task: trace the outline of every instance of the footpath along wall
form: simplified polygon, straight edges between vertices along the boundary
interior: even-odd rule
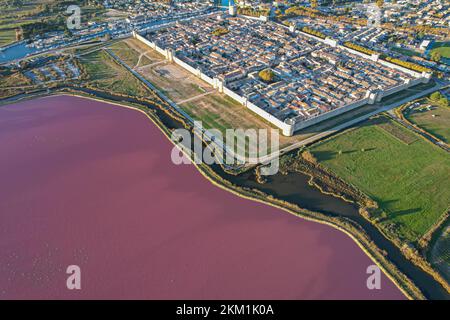
[[[220,92],[230,97],[275,126],[280,129],[285,136],[292,136],[296,130],[300,130],[341,114],[350,111],[366,104],[372,104],[379,101],[383,98],[418,84],[428,82],[431,77],[430,74],[423,73],[421,74],[394,64],[384,61],[373,55],[368,55],[340,45],[330,39],[321,39],[298,30],[290,30],[315,39],[332,46],[341,48],[351,53],[401,71],[413,76],[415,79],[408,79],[402,84],[388,89],[384,91],[380,90],[373,92],[368,91],[365,98],[321,114],[312,118],[304,119],[296,118],[283,121],[277,118],[265,110],[259,107],[225,86],[223,82],[217,78],[212,78],[205,74],[199,69],[193,67],[175,56],[175,53],[170,48],[162,48],[137,33],[133,30],[133,37],[160,53],[168,60],[180,66],[217,89]]]

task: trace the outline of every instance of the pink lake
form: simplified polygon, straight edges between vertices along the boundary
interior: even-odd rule
[[[57,96],[0,107],[0,299],[237,299],[404,299],[403,295],[386,276],[382,275],[381,290],[368,290],[366,286],[366,268],[373,263],[347,235],[328,226],[307,221],[272,207],[238,197],[211,184],[191,165],[173,165],[170,156],[172,144],[145,115],[125,108],[77,97]],[[66,267],[77,264],[81,269],[81,290],[68,290],[66,286]]]

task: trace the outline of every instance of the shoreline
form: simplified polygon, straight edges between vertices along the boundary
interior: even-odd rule
[[[298,205],[281,199],[276,199],[270,194],[266,194],[259,190],[250,189],[244,186],[234,184],[224,178],[213,168],[195,165],[200,172],[204,176],[214,184],[241,197],[271,205],[307,220],[327,224],[349,235],[366,254],[375,262],[403,293],[408,299],[427,299],[415,284],[415,283],[402,272],[393,261],[382,256],[378,261],[376,256],[385,255],[385,251],[374,243],[363,228],[356,222],[344,217],[337,220],[319,211],[312,211],[302,208]],[[94,88],[64,86],[53,88],[49,90],[38,90],[33,92],[11,96],[4,100],[11,100],[6,103],[0,103],[0,105],[16,103],[22,101],[52,96],[65,95],[79,97],[98,101],[142,112],[164,133],[170,141],[171,123],[167,126],[165,117],[171,121],[188,129],[190,128],[180,116],[157,102],[125,95],[119,95]],[[408,259],[411,266],[431,277],[443,290],[445,300],[449,291],[447,287],[435,278],[432,273],[425,271],[421,266]],[[220,166],[224,173],[235,175],[243,172],[230,172],[224,167]],[[401,250],[397,243],[391,239],[385,237],[396,249]],[[417,292],[413,294],[408,293],[409,290],[402,287],[402,283],[408,283],[407,287]],[[164,118],[159,117],[159,111],[163,114]],[[394,280],[399,278],[405,279]]]
[[[421,250],[425,250],[424,255],[416,254],[413,252],[409,252],[410,256],[408,257],[404,254],[405,258],[406,258],[417,267],[432,277],[436,281],[450,294],[450,285],[440,271],[434,268],[426,258],[426,252],[432,248],[427,248],[428,240],[425,246],[421,246],[414,249]],[[365,209],[358,201],[346,199],[344,196],[338,194],[333,186],[324,184],[332,190],[330,191],[326,191],[316,182],[321,179],[314,172],[299,171],[305,174],[310,178],[309,184],[318,189],[321,193],[330,195],[348,202],[358,205],[360,209]],[[362,215],[362,217],[368,221],[372,225],[387,239],[403,253],[404,245],[399,238],[387,233],[379,224],[374,222],[366,216]],[[448,222],[449,212],[450,207],[443,211],[438,221],[435,222],[428,231],[426,235],[422,236],[418,241],[421,242],[424,237],[429,233],[430,239],[434,236],[435,232]],[[326,171],[336,176],[341,182],[350,186],[372,201],[375,201],[366,194],[337,175],[331,169],[326,169]],[[356,128],[350,128],[333,135],[317,142],[319,144],[335,138],[346,133]],[[417,134],[419,138],[437,148],[437,146],[421,134]],[[381,114],[375,117],[388,117],[390,116]]]
[[[294,204],[289,204],[284,201],[262,193],[258,194],[254,191],[245,190],[232,184],[221,177],[212,169],[202,164],[198,165],[189,158],[191,162],[202,175],[205,178],[215,186],[242,198],[262,203],[282,210],[297,217],[310,221],[330,226],[344,233],[352,239],[361,249],[383,272],[408,299],[427,299],[416,285],[391,262],[381,254],[380,249],[375,245],[370,246],[370,239],[362,228],[347,219],[330,217],[325,214],[311,211],[301,208]],[[74,96],[101,102],[116,106],[125,108],[143,113],[147,118],[151,120],[173,145],[173,142],[170,138],[170,131],[158,118],[154,119],[151,115],[135,106],[122,102],[113,101],[84,93],[76,92],[64,92],[46,93],[25,97],[11,103],[38,98],[43,98],[55,96]],[[185,151],[177,146],[186,155]]]

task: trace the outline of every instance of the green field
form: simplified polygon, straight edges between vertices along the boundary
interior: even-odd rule
[[[387,217],[380,222],[387,231],[401,239],[414,242],[424,235],[439,218],[449,206],[450,192],[450,156],[443,150],[420,138],[416,138],[415,134],[384,117],[383,123],[374,123],[374,121],[365,122],[361,127],[349,131],[330,139],[312,146],[311,150],[320,162],[348,182],[354,185],[373,198],[386,213]],[[385,130],[390,125],[391,129]]]
[[[430,54],[432,52],[438,52],[445,58],[450,58],[450,42],[438,42],[433,44],[433,48],[430,50]]]
[[[416,110],[405,114],[408,120],[430,133],[436,137],[447,143],[450,143],[450,107],[434,106],[432,110]]]

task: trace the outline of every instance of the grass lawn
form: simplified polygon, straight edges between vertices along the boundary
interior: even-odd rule
[[[449,206],[450,192],[449,182],[450,178],[450,156],[443,150],[420,138],[408,144],[399,139],[399,134],[410,142],[415,134],[385,118],[386,123],[382,124],[371,121],[365,122],[362,126],[312,146],[311,150],[320,162],[345,180],[359,188],[378,202],[379,206],[387,213],[387,217],[380,224],[404,240],[411,241],[417,241],[439,218]],[[393,129],[386,130],[385,126],[397,126]],[[411,138],[406,137],[411,134]]]
[[[215,92],[197,100],[180,105],[184,110],[194,117],[203,121],[206,128],[214,128],[225,131],[226,129],[235,128],[242,128],[244,129],[262,127],[260,128],[270,128],[261,118],[230,98],[217,92]]]
[[[391,121],[386,121],[386,117],[379,117],[372,120],[372,123],[376,125],[384,130],[392,136],[396,138],[400,141],[406,144],[410,144],[416,141],[419,137],[411,132],[407,130],[406,130],[401,126]]]
[[[144,96],[148,95],[148,91],[147,88],[124,68],[113,61],[111,57],[107,53],[102,50],[99,50],[86,55],[79,59],[84,66],[90,77],[91,83],[100,89],[129,95]]]
[[[432,49],[431,52],[438,52],[440,53],[442,57],[446,58],[450,58],[450,47],[437,47],[439,48]]]
[[[404,113],[408,120],[425,130],[429,132],[446,143],[450,143],[450,107],[434,106],[433,105],[433,109],[428,111],[425,109],[422,111],[416,111]]]
[[[3,46],[15,41],[15,29],[23,25],[35,22],[39,20],[35,16],[41,12],[40,4],[47,3],[51,2],[51,0],[25,0],[20,6],[16,7],[11,6],[7,5],[7,2],[0,2],[0,46]]]

